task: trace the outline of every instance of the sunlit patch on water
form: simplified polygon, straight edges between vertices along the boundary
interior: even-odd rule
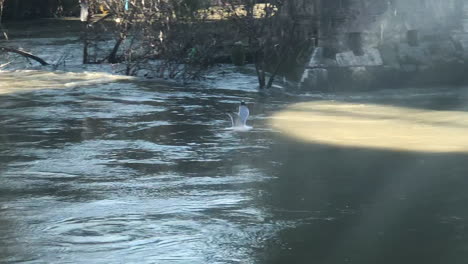
[[[274,114],[271,119],[271,125],[285,134],[302,141],[321,144],[327,144],[340,146],[427,152],[468,152],[468,112],[462,111],[440,111],[371,104],[342,103],[331,101],[319,101],[296,104]]]
[[[33,70],[11,71],[0,72],[0,95],[18,92],[28,92],[45,89],[54,89],[67,88],[112,82],[132,79],[132,77],[118,75],[102,72],[63,72],[57,71],[57,72]]]

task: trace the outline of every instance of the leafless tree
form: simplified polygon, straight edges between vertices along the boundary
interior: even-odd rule
[[[142,69],[151,72],[159,77],[172,78],[195,79],[201,77],[201,72],[208,68],[213,62],[211,49],[213,45],[211,39],[204,34],[202,28],[206,15],[198,11],[199,6],[193,5],[197,1],[181,0],[159,0],[155,1],[133,0],[126,1],[118,0],[88,0],[91,5],[103,5],[109,14],[99,19],[93,17],[93,10],[90,10],[90,18],[86,22],[85,49],[91,48],[94,52],[107,44],[102,38],[104,32],[113,36],[114,43],[106,55],[90,56],[89,50],[85,51],[86,63],[100,63],[106,61],[110,63],[124,63],[126,74],[133,75]],[[111,16],[114,22],[105,24],[103,19]]]
[[[278,15],[282,7],[284,1],[278,0],[270,0],[266,1],[254,0],[221,0],[224,12],[227,16],[237,27],[242,37],[247,40],[250,52],[253,58],[260,88],[270,88],[282,65],[286,60],[291,46],[294,41],[294,35],[296,24],[294,13],[282,17]],[[267,72],[269,69],[270,74],[267,81]]]

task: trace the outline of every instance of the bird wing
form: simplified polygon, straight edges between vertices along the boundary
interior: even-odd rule
[[[240,117],[237,113],[228,113],[227,115],[230,117],[232,125],[232,127],[238,127],[242,125]]]

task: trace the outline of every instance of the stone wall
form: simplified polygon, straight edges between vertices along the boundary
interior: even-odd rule
[[[307,66],[303,76],[303,87],[311,89],[322,89],[343,84],[348,87],[367,88],[382,84],[383,79],[395,84],[394,80],[404,80],[404,84],[450,83],[451,81],[458,83],[462,79],[466,79],[464,73],[468,68],[468,3],[463,0],[347,0],[345,11],[341,11],[342,22],[337,25],[332,35],[322,42],[323,50],[333,48],[332,56],[313,57]],[[327,76],[325,80],[314,75]]]

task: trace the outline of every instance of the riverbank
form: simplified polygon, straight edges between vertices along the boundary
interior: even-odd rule
[[[306,91],[352,91],[381,89],[385,88],[448,85],[462,85],[468,83],[468,55],[466,51],[468,47],[468,34],[461,31],[454,31],[444,35],[428,34],[420,36],[416,46],[403,40],[383,43],[375,46],[363,47],[362,54],[357,55],[351,50],[338,52],[331,57],[323,52],[327,47],[319,47],[306,65],[301,81],[301,90]],[[4,25],[10,40],[0,40],[0,44],[22,48],[43,58],[48,62],[56,67],[75,65],[87,68],[98,68],[98,65],[85,65],[81,64],[83,53],[82,35],[83,25],[77,18],[62,18],[58,19],[40,19],[31,21],[11,22]],[[225,31],[223,36],[216,36],[219,41],[215,49],[215,63],[222,64],[231,64],[231,50],[236,38],[231,34]],[[219,25],[228,26],[223,20],[207,23],[206,35],[213,35]],[[13,63],[7,66],[11,69],[36,67],[34,62],[23,60],[19,63]],[[102,64],[102,68],[121,74],[125,71],[119,65]],[[108,41],[104,49],[111,49],[114,41],[112,34],[106,32]],[[140,76],[154,78],[158,77],[141,70]],[[299,81],[297,73],[287,75],[294,81]],[[8,62],[8,58],[4,57],[0,59],[0,65]],[[247,53],[246,63],[252,63],[252,57]],[[290,67],[289,71],[297,72],[297,67]],[[56,38],[58,32],[60,32],[60,38]]]

